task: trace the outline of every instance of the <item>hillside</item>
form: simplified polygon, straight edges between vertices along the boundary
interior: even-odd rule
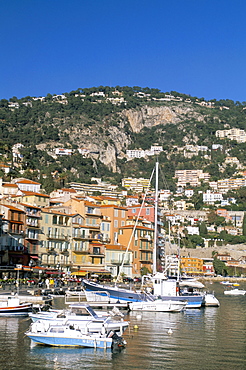
[[[72,181],[89,182],[92,176],[101,177],[119,185],[122,177],[126,176],[149,177],[155,159],[150,157],[127,161],[126,149],[148,149],[153,143],[163,146],[163,151],[160,155],[160,164],[168,182],[173,186],[174,169],[188,169],[199,168],[209,172],[213,179],[235,174],[235,168],[230,165],[220,170],[226,154],[238,158],[242,166],[245,166],[245,152],[246,144],[227,139],[223,141],[223,150],[211,152],[212,145],[222,143],[215,135],[216,130],[223,130],[235,127],[246,130],[246,103],[242,103],[225,100],[206,102],[203,98],[199,99],[175,92],[163,93],[157,89],[134,87],[101,87],[96,88],[81,89],[55,96],[49,94],[45,97],[25,97],[21,99],[14,98],[0,101],[1,161],[6,163],[12,160],[12,146],[20,142],[23,146],[19,151],[23,157],[12,166],[11,176],[15,177],[28,173],[33,179],[40,180],[44,176],[56,181],[55,186],[58,187]],[[192,145],[207,146],[210,152],[203,155],[185,157],[181,149],[187,144]],[[69,148],[75,150],[71,156],[54,155],[55,148]],[[81,154],[75,149],[87,150]]]

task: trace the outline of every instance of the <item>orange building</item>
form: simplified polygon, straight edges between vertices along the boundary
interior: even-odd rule
[[[195,275],[202,274],[204,273],[203,268],[203,259],[199,258],[191,257],[182,257],[181,260],[180,269],[181,267],[181,273],[185,273],[187,275]]]
[[[149,227],[144,226],[140,223],[136,226],[132,224],[119,228],[118,240],[120,244],[127,246],[129,245],[130,250],[133,252],[133,276],[140,276],[143,268],[147,268],[150,272],[152,271],[153,257],[154,232],[154,229]],[[136,230],[134,231],[134,226]],[[133,230],[134,232],[133,236]]]
[[[110,221],[111,219],[110,237],[111,243],[116,243],[118,242],[118,238],[119,228],[120,228],[126,225],[127,213],[127,208],[125,207],[114,205],[101,205],[100,207],[101,213],[102,215],[108,217]]]

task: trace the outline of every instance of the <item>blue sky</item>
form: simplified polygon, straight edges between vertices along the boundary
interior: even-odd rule
[[[4,98],[32,96],[44,96],[48,93],[59,94],[80,88],[104,85],[113,86],[136,86],[158,88],[164,92],[174,91],[208,99],[231,99],[235,101],[246,101],[246,0],[240,0],[78,0],[0,0],[1,15],[0,30],[1,50],[0,65],[1,69],[0,86],[0,99]]]

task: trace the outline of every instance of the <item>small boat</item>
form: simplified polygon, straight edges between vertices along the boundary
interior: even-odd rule
[[[244,295],[246,294],[246,290],[234,289],[230,290],[225,290],[224,293],[226,295]]]
[[[0,316],[28,316],[28,313],[31,311],[32,307],[32,303],[20,303],[20,299],[16,296],[7,296],[7,301],[3,302],[0,302]]]
[[[29,313],[29,317],[31,318],[33,322],[38,321],[45,321],[50,324],[69,325],[75,325],[81,328],[86,327],[88,332],[100,331],[103,326],[105,330],[108,334],[111,331],[121,334],[126,330],[129,325],[128,321],[112,319],[110,315],[104,315],[99,316],[92,308],[89,304],[85,303],[75,303],[70,305],[68,310],[52,310],[44,312],[42,311],[35,313]]]
[[[51,324],[50,326],[47,322],[42,321],[38,321],[30,325],[29,330],[24,334],[37,343],[50,346],[59,346],[82,347],[103,348],[107,349],[108,348],[113,349],[123,347],[125,347],[126,343],[124,339],[116,334],[114,331],[108,333],[102,332],[104,331],[98,332],[88,333],[85,328],[78,327],[75,325],[55,325]]]
[[[229,286],[233,284],[229,281],[221,281],[220,284],[224,285],[228,285]]]
[[[179,312],[185,309],[187,305],[187,301],[178,301],[168,300],[164,301],[160,299],[149,302],[131,302],[129,305],[129,309],[133,311],[140,311],[161,312]]]
[[[219,307],[220,305],[219,300],[215,297],[213,293],[208,293],[207,291],[204,295],[204,305],[207,307]]]

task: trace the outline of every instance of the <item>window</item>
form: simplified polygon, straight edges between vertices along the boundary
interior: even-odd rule
[[[125,226],[125,221],[121,221],[121,226]]]
[[[57,224],[57,216],[53,216],[53,224]]]
[[[132,210],[132,213],[136,213],[136,209],[134,207]]]
[[[121,217],[124,218],[125,218],[125,210],[122,210],[121,213]]]
[[[45,216],[45,223],[48,223],[48,219],[49,215],[47,213]]]
[[[100,247],[93,247],[93,254],[100,254]]]
[[[114,227],[117,228],[118,228],[118,220],[114,220]]]
[[[146,208],[146,215],[150,215],[150,208]]]
[[[114,217],[118,217],[118,209],[114,209]]]

